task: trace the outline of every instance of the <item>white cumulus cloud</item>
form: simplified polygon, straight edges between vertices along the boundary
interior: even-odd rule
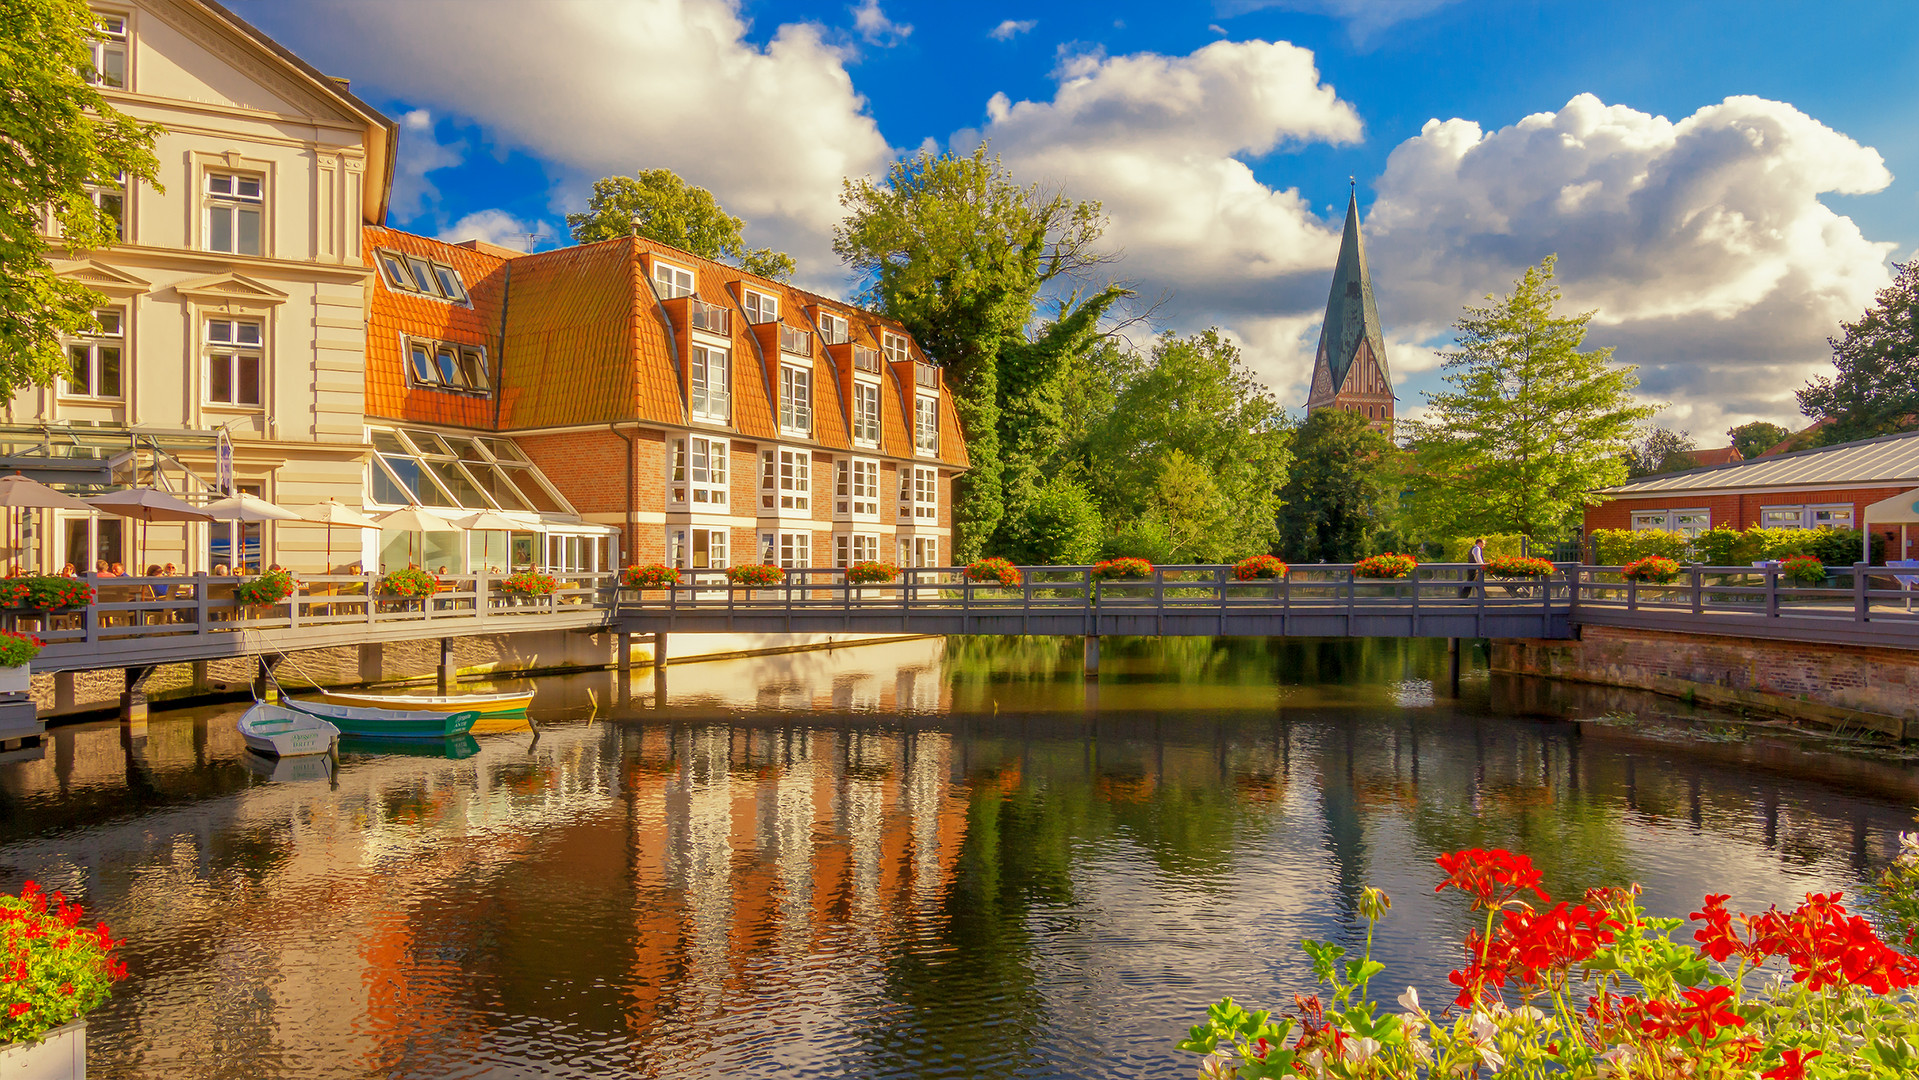
[[[1892,180],[1879,154],[1786,104],[1753,97],[1731,97],[1676,122],[1581,94],[1557,112],[1537,114],[1490,133],[1468,120],[1431,121],[1391,153],[1368,224],[1373,270],[1381,291],[1382,316],[1413,336],[1443,330],[1466,301],[1507,290],[1524,267],[1556,253],[1566,310],[1597,310],[1589,342],[1616,346],[1620,359],[1640,365],[1646,397],[1673,403],[1667,417],[1711,438],[1731,424],[1751,419],[1795,420],[1792,392],[1830,359],[1825,339],[1861,311],[1890,276],[1885,264],[1893,245],[1869,241],[1854,222],[1823,204],[1821,195],[1877,192]]]
[[[437,238],[450,243],[459,243],[476,239],[488,243],[517,250],[529,250],[529,237],[533,237],[531,248],[546,247],[564,235],[563,229],[557,237],[555,228],[542,222],[521,220],[500,209],[484,209],[466,215],[440,231]]]
[[[1400,22],[1420,17],[1452,4],[1458,0],[1223,0],[1218,6],[1222,14],[1235,15],[1263,9],[1275,9],[1328,16],[1344,22],[1353,40],[1363,42],[1378,32]]]
[[[418,216],[440,200],[440,191],[427,174],[461,164],[465,159],[466,145],[461,139],[447,144],[438,140],[431,111],[424,109],[413,109],[397,118],[400,130],[390,209],[396,220],[407,220]]]
[[[896,44],[911,34],[913,27],[909,24],[900,24],[889,18],[881,9],[879,0],[864,0],[853,11],[855,19],[855,28],[868,44],[885,45]]]
[[[1032,31],[1037,25],[1037,19],[1018,20],[1005,19],[990,31],[987,35],[992,39],[1002,41],[1008,41],[1018,36]]]
[[[893,155],[847,71],[848,55],[811,23],[779,25],[763,45],[750,38],[738,4],[727,0],[580,0],[559,4],[530,4],[514,0],[414,0],[396,5],[314,0],[261,15],[278,37],[297,42],[303,56],[389,95],[476,120],[501,147],[523,149],[555,168],[564,189],[582,191],[597,177],[662,166],[714,191],[729,211],[748,221],[747,243],[792,251],[803,282],[838,283],[841,271],[829,245],[842,179],[880,173]]]

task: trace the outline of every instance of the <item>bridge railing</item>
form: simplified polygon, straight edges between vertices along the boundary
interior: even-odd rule
[[[1795,582],[1776,562],[1742,567],[1687,566],[1676,580],[1664,584],[1626,579],[1620,566],[1574,566],[1575,612],[1609,622],[1662,622],[1676,626],[1674,618],[1746,620],[1761,626],[1774,621],[1802,626],[1825,624],[1870,624],[1876,633],[1919,638],[1919,613],[1911,608],[1919,572],[1860,564],[1827,567],[1826,578],[1817,582]]]
[[[780,581],[770,585],[732,584],[723,570],[684,570],[679,585],[650,590],[620,589],[618,604],[655,610],[808,611],[861,608],[1050,611],[1069,609],[1133,607],[1167,610],[1185,609],[1395,606],[1463,609],[1568,607],[1573,595],[1572,567],[1566,566],[1544,579],[1487,579],[1481,567],[1465,564],[1423,564],[1406,579],[1356,578],[1351,563],[1296,566],[1280,579],[1239,581],[1231,565],[1194,564],[1157,566],[1146,579],[1099,581],[1091,566],[1024,566],[1017,586],[968,580],[963,567],[902,568],[896,581],[877,584],[850,584],[841,568],[797,568],[784,570]]]
[[[447,634],[459,633],[476,623],[503,624],[514,620],[608,606],[615,575],[604,572],[555,572],[560,587],[548,596],[522,596],[504,590],[505,575],[481,573],[444,575],[440,591],[423,598],[392,597],[378,593],[379,575],[296,575],[299,587],[294,594],[274,604],[245,605],[235,597],[235,587],[250,578],[237,576],[107,577],[85,574],[81,579],[95,588],[96,602],[84,607],[50,612],[15,610],[4,613],[6,628],[32,632],[50,646],[106,644],[166,638],[187,638],[252,631],[359,625],[375,628],[371,640],[378,640],[378,628],[427,621],[446,624]]]

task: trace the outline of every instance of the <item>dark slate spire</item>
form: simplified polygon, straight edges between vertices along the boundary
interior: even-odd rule
[[[1333,278],[1316,356],[1314,386],[1318,388],[1320,369],[1324,368],[1332,394],[1342,387],[1362,341],[1368,344],[1382,375],[1390,386],[1391,377],[1386,358],[1375,299],[1363,245],[1355,190],[1350,197],[1339,255]]]

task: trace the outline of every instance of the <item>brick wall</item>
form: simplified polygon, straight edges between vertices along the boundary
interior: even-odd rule
[[[1746,709],[1838,726],[1865,727],[1901,738],[1919,733],[1919,652],[1676,633],[1588,626],[1577,641],[1493,641],[1492,670],[1653,691],[1713,705]]]

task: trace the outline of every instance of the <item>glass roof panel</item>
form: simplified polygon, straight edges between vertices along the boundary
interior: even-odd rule
[[[412,453],[391,430],[375,429],[371,435],[373,446],[382,453],[399,454],[405,455]]]
[[[461,466],[453,462],[428,461],[428,465],[435,476],[453,496],[458,506],[478,510],[496,508],[476,486]]]

